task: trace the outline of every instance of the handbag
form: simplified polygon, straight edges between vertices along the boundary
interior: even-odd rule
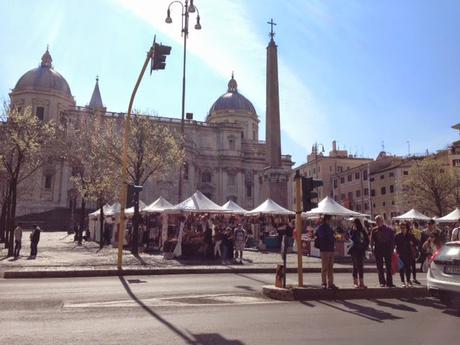
[[[399,272],[399,257],[398,253],[394,252],[392,255],[391,265],[392,273],[393,274]]]
[[[317,236],[314,241],[314,247],[318,249],[320,249],[320,240],[318,236]]]

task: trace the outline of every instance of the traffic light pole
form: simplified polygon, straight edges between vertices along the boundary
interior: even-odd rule
[[[301,236],[302,224],[301,211],[302,213],[301,202],[302,199],[301,194],[301,177],[298,170],[296,171],[295,180],[296,204],[296,220],[295,224],[296,230],[296,241],[298,264],[298,286],[301,287],[303,286],[303,264]]]
[[[154,58],[154,53],[155,41],[149,51],[132,93],[129,104],[127,113],[125,118],[123,143],[122,160],[121,182],[120,199],[120,226],[118,235],[118,251],[117,266],[120,271],[122,267],[123,247],[125,234],[125,211],[127,200],[127,171],[128,149],[130,130],[131,113],[134,100],[137,91],[146,69],[150,60]]]

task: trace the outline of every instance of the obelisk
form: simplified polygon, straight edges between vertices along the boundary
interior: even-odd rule
[[[271,25],[270,40],[267,48],[266,93],[266,160],[267,166],[264,170],[264,193],[267,198],[270,198],[282,206],[288,207],[288,185],[290,166],[283,168],[281,153],[281,141],[280,118],[278,72],[277,51],[277,46],[274,40],[274,35],[273,26],[277,24],[272,20],[267,23]]]

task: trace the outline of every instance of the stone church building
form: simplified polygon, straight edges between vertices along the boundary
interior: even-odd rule
[[[204,122],[189,119],[185,120],[185,135],[186,161],[183,171],[183,199],[187,198],[198,189],[218,204],[222,204],[231,199],[247,209],[252,209],[269,197],[284,206],[288,206],[291,197],[288,182],[293,163],[290,155],[281,155],[280,126],[277,61],[277,53],[272,34],[267,50],[267,115],[266,142],[259,140],[259,117],[252,103],[238,91],[238,85],[233,75],[228,83],[226,91],[212,104]],[[12,104],[19,109],[30,106],[38,118],[44,121],[53,120],[58,123],[77,123],[97,109],[108,117],[124,118],[125,114],[108,111],[102,100],[98,79],[88,106],[77,106],[67,80],[53,68],[51,53],[47,50],[43,55],[39,66],[25,73],[18,81],[10,94]],[[43,212],[58,208],[71,208],[79,204],[77,194],[70,180],[72,169],[66,161],[51,162],[42,168],[37,179],[29,181],[25,193],[21,194],[18,204],[18,215]],[[178,177],[173,174],[169,180],[158,181],[154,179],[147,182],[141,195],[141,200],[148,204],[161,195],[172,203],[178,203]],[[179,128],[181,120],[176,118],[158,117],[151,116],[152,120],[164,125]]]

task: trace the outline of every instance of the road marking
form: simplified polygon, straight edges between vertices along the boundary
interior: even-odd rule
[[[185,307],[230,305],[241,305],[264,304],[282,303],[282,301],[277,301],[265,298],[259,295],[249,294],[240,294],[236,295],[228,294],[213,294],[209,295],[192,295],[157,298],[143,298],[139,301],[144,305],[150,307]],[[139,306],[139,303],[132,299],[124,299],[120,300],[95,302],[79,303],[64,303],[63,308],[104,308],[135,307]]]

